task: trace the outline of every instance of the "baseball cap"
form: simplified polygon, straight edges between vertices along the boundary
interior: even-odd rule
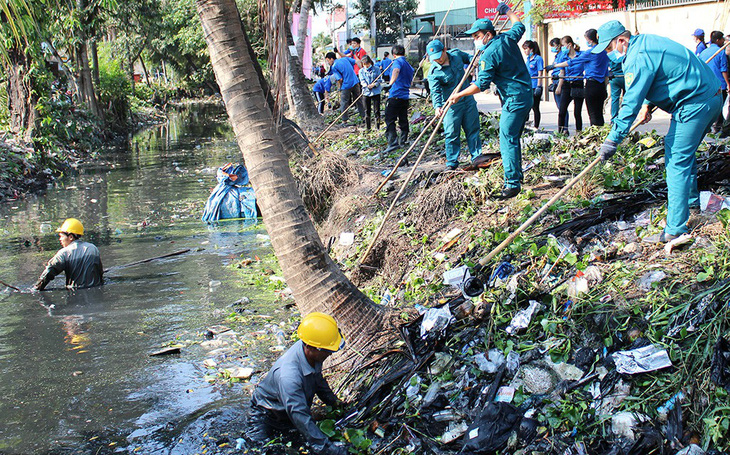
[[[470,29],[467,30],[463,33],[468,34],[472,34],[478,31],[490,31],[494,32],[494,27],[492,21],[488,19],[479,19],[473,23]]]
[[[698,28],[693,32],[692,36],[698,37],[706,35],[703,29]]]
[[[597,54],[605,50],[612,41],[614,39],[626,31],[625,27],[617,20],[613,20],[605,23],[599,27],[597,31],[599,42],[591,51],[592,53]]]
[[[444,47],[443,43],[440,40],[436,39],[429,42],[426,47],[426,51],[431,61],[435,60],[441,57]]]

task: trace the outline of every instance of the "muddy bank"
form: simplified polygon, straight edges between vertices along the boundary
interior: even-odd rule
[[[361,453],[460,453],[483,412],[496,397],[514,425],[500,429],[495,449],[515,453],[613,453],[721,453],[728,450],[728,382],[722,379],[722,340],[730,331],[728,319],[730,158],[728,143],[709,137],[698,152],[703,207],[690,216],[690,235],[670,247],[645,243],[643,239],[662,230],[667,208],[662,137],[655,134],[632,135],[612,162],[595,169],[494,261],[481,270],[473,266],[594,158],[607,129],[589,129],[574,139],[529,133],[524,136],[523,163],[526,179],[521,195],[505,202],[492,196],[502,188],[500,160],[479,171],[443,172],[442,141],[434,146],[397,205],[370,257],[362,266],[359,262],[410,167],[403,168],[378,196],[373,193],[399,155],[384,156],[382,133],[337,129],[327,136],[321,153],[300,173],[305,200],[333,257],[372,299],[387,305],[411,322],[414,309],[423,315],[449,302],[449,322],[424,340],[420,337],[421,319],[412,322],[410,339],[393,333],[393,342],[367,352],[358,369],[337,376],[354,417],[335,427],[325,424],[335,439],[346,440],[357,430]],[[445,274],[463,265],[489,285],[486,293],[465,302],[458,287],[445,284]],[[652,368],[628,371],[619,360],[646,352],[664,360]],[[482,118],[484,153],[498,152],[495,116]],[[415,110],[429,115],[429,107],[416,104]],[[519,431],[520,421],[529,427],[527,434]],[[415,133],[421,123],[413,113]]]

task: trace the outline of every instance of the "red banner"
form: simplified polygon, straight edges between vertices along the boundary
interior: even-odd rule
[[[569,0],[566,5],[562,7],[555,5],[551,12],[545,15],[545,18],[562,18],[575,17],[581,14],[596,11],[609,11],[614,9],[614,2],[611,0]],[[625,8],[627,3],[626,0],[618,0],[617,5],[618,8]]]
[[[494,19],[496,13],[496,9],[499,2],[498,0],[476,0],[476,9],[477,7],[476,15],[477,19],[486,18],[490,19]]]

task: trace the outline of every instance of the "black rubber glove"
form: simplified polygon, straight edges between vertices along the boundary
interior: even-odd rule
[[[600,148],[601,161],[607,161],[614,156],[617,150],[618,145],[613,141],[606,139]]]
[[[497,9],[497,13],[500,15],[507,15],[507,14],[510,10],[509,6],[506,3],[502,2],[500,4],[499,2]]]
[[[544,69],[549,72],[550,71],[554,70],[555,68],[555,66],[553,65],[546,65]]]
[[[540,97],[542,96],[543,92],[543,87],[541,86],[537,86],[534,90],[534,96],[539,98]]]

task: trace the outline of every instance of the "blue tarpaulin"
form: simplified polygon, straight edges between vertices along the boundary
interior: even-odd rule
[[[248,172],[244,166],[230,163],[218,169],[216,178],[219,183],[213,190],[206,204],[202,218],[203,222],[212,222],[222,219],[242,218],[247,219],[253,219],[257,218],[256,201],[254,191],[249,185]]]

